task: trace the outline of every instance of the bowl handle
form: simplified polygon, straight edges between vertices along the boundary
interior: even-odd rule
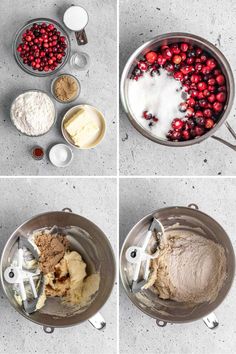
[[[199,208],[197,204],[192,203],[188,205],[188,208],[190,208],[198,210]]]
[[[70,208],[66,207],[67,208],[63,208],[62,211],[64,212],[68,212],[72,213],[72,210]]]
[[[211,313],[205,317],[203,319],[204,322],[209,329],[215,329],[219,324],[219,322],[215,314],[213,312]]]
[[[88,320],[97,330],[101,330],[105,328],[106,324],[105,320],[104,319],[100,313],[99,312],[97,313]]]
[[[213,135],[212,138],[224,144],[235,151],[236,151],[236,145],[232,144],[225,140],[219,137]],[[225,125],[235,140],[236,140],[236,133],[227,121],[226,120]]]
[[[156,320],[156,323],[158,327],[165,327],[167,324],[168,323],[162,320]]]
[[[44,326],[43,328],[44,332],[48,334],[52,334],[54,331],[54,327]]]

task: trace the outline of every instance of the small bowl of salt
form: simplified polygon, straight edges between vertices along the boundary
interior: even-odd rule
[[[68,145],[64,144],[56,144],[50,149],[49,154],[49,158],[52,164],[57,167],[64,167],[68,166],[71,162],[73,158],[73,154],[72,150]]]

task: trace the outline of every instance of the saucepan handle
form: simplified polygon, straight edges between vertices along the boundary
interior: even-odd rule
[[[227,146],[235,151],[236,151],[236,145],[232,144],[225,140],[221,138],[216,136],[212,136],[212,138],[218,141]],[[234,138],[236,141],[236,133],[227,121],[226,123],[225,121],[225,125],[226,127]]]
[[[104,319],[100,313],[99,312],[97,313],[93,316],[90,319],[89,317],[89,321],[93,326],[94,327],[98,330],[101,330],[105,328],[106,324],[105,320]]]
[[[203,319],[204,322],[209,329],[215,329],[219,324],[219,322],[215,314],[213,312],[211,313],[205,317]]]
[[[167,324],[168,323],[162,320],[156,320],[156,323],[158,327],[165,327]]]
[[[72,213],[72,210],[70,208],[66,207],[67,208],[63,208],[62,211],[64,212],[68,212]]]
[[[44,326],[43,329],[46,334],[52,334],[54,331],[54,327],[46,326]]]
[[[192,203],[188,205],[188,208],[190,208],[198,210],[199,208],[197,204]]]

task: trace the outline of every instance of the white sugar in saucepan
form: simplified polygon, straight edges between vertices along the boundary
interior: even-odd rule
[[[152,77],[149,72],[144,73],[143,77],[139,77],[138,81],[134,80],[129,80],[127,94],[128,92],[128,101],[131,111],[138,122],[140,124],[149,131],[151,131],[156,136],[162,139],[166,139],[166,135],[171,128],[171,123],[174,118],[184,118],[186,114],[179,111],[179,104],[184,101],[182,95],[184,91],[181,87],[181,83],[170,76],[169,76],[167,71],[161,68],[160,70],[160,76],[157,75]],[[160,120],[150,128],[149,126],[150,120],[145,120],[143,117],[143,111],[147,111],[156,116]]]

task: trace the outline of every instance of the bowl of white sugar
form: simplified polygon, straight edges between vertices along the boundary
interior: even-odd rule
[[[39,90],[29,90],[24,92],[15,98],[11,106],[10,115],[12,122],[16,128],[19,132],[25,135],[34,137],[43,135],[47,133],[54,125],[56,121],[56,111],[55,106],[52,100],[46,92]]]

